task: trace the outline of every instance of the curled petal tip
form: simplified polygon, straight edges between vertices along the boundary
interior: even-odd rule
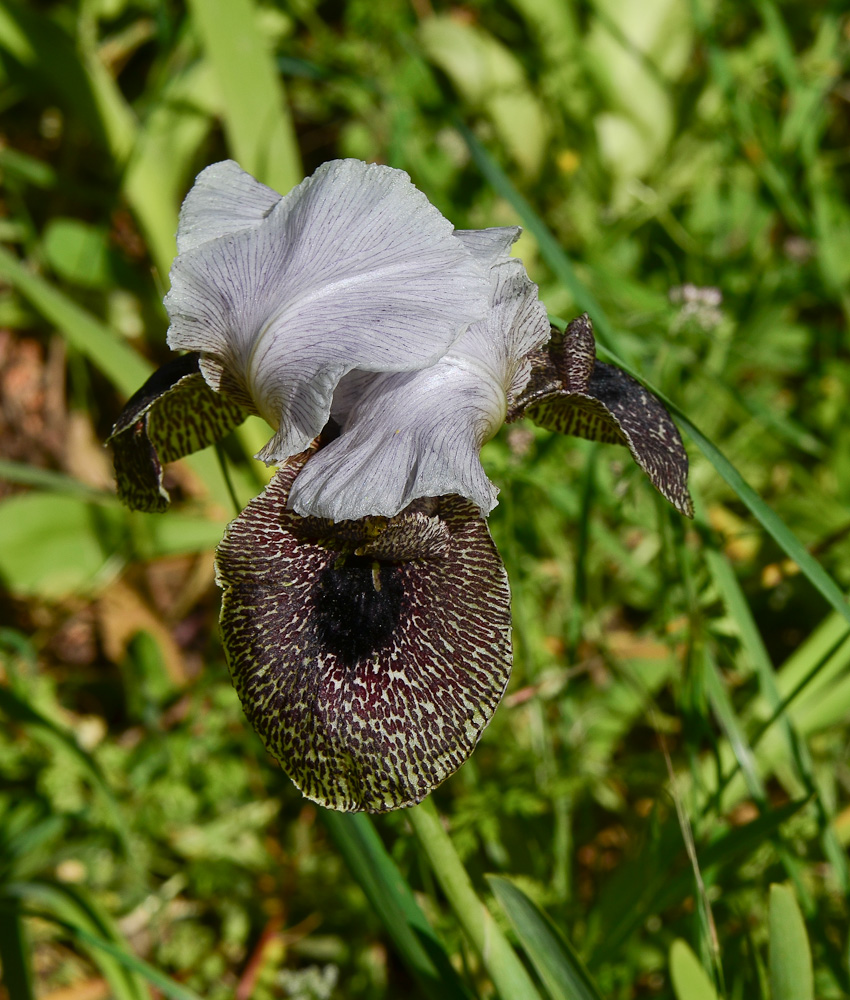
[[[681,514],[693,517],[693,503],[687,488],[688,460],[678,429],[664,406],[651,392],[619,368],[597,361],[591,321],[586,314],[571,322],[563,334],[554,329],[547,347],[532,354],[531,376],[510,414],[511,420],[525,415],[546,429],[607,443],[624,444],[655,487]]]
[[[170,496],[163,482],[163,466],[218,441],[244,420],[246,415],[238,405],[210,389],[200,373],[198,354],[189,354],[175,359],[158,369],[130,399],[113,427],[108,443],[112,446],[119,499],[133,509],[150,512],[164,512],[170,504]]]

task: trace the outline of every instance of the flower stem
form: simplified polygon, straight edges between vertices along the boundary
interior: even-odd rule
[[[221,442],[216,442],[214,447],[216,455],[230,498],[235,510],[235,515],[238,517],[242,510],[238,500],[232,480],[224,451]]]
[[[408,810],[407,814],[416,837],[446,897],[468,938],[478,953],[500,997],[504,1000],[540,1000],[540,995],[522,963],[484,904],[477,896],[468,875],[443,825],[432,801],[428,800]]]

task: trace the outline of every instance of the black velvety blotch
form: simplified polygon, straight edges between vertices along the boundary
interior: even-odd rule
[[[400,567],[387,564],[378,564],[369,558],[347,555],[338,558],[323,571],[314,591],[315,617],[317,636],[322,647],[339,658],[342,663],[352,667],[361,659],[372,656],[391,643],[400,619],[404,591]],[[381,588],[376,589],[376,576]]]

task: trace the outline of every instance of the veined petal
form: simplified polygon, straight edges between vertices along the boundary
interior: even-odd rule
[[[158,369],[130,399],[115,424],[108,442],[112,445],[119,498],[132,509],[161,513],[169,506],[170,497],[163,484],[163,464],[174,461],[209,445],[222,438],[245,419],[246,415],[236,404],[210,389],[199,372],[197,354],[189,354],[175,359]]]
[[[183,253],[210,241],[258,226],[281,199],[282,195],[255,179],[234,161],[228,160],[213,164],[201,171],[181,207],[177,239],[178,252]]]
[[[480,230],[455,230],[455,235],[469,251],[490,267],[509,259],[511,246],[518,240],[522,230],[518,225],[511,227],[496,227]]]
[[[223,594],[221,620],[223,640],[234,685],[251,724],[297,786],[309,798],[331,809],[380,812],[415,804],[467,760],[500,700],[510,675],[510,597],[506,574],[485,523],[470,502],[446,496],[389,524],[364,522],[338,528],[287,510],[287,493],[306,456],[301,456],[279,472],[266,489],[229,527],[217,551],[216,568]]]
[[[496,490],[487,478],[478,456],[481,448],[503,423],[509,405],[528,379],[527,354],[546,340],[550,330],[545,308],[538,300],[536,286],[528,279],[520,261],[509,260],[494,267],[489,316],[470,327],[435,365],[418,372],[355,378],[344,387],[346,416],[341,435],[316,454],[294,482],[290,504],[298,513],[341,520],[373,515],[393,516],[418,497],[457,494],[473,501],[486,516],[496,504]]]
[[[333,392],[344,373],[356,369],[379,372],[409,371],[433,364],[469,325],[486,314],[489,289],[489,261],[499,247],[469,249],[403,171],[349,159],[326,163],[258,219],[259,212],[271,198],[240,179],[239,190],[217,220],[227,234],[197,244],[189,232],[190,249],[180,253],[172,270],[172,289],[165,301],[172,322],[168,343],[174,348],[202,351],[201,369],[211,386],[252,405],[278,432],[258,456],[271,465],[303,450],[327,422]],[[186,218],[203,237],[212,232],[217,218],[205,205],[208,189],[217,191],[222,177],[213,175],[195,198],[191,193]]]
[[[531,377],[508,416],[511,420],[525,415],[544,428],[605,443],[624,444],[655,487],[677,510],[689,517],[693,516],[693,504],[687,488],[688,459],[677,428],[666,409],[658,399],[633,378],[618,368],[598,361],[590,319],[585,314],[570,323],[563,334],[554,329],[549,343],[531,356]]]

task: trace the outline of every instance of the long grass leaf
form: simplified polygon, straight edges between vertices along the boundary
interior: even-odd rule
[[[769,951],[770,979],[772,1000],[814,1000],[814,987],[811,951],[804,921],[792,889],[788,886],[773,884],[770,889],[768,921],[769,925]]]
[[[252,0],[228,0],[227,4],[215,0],[190,0],[190,6],[208,58],[211,63],[224,106],[224,127],[231,152],[243,168],[267,184],[285,193],[301,180],[302,174],[299,151],[282,84],[271,53],[260,31],[256,8]]]
[[[677,1000],[718,1000],[717,993],[705,970],[692,950],[684,940],[676,939],[671,946],[669,960],[671,981]]]
[[[840,588],[777,514],[758,495],[714,443],[701,432],[683,411],[637,372],[611,349],[614,340],[613,327],[598,302],[576,273],[570,261],[544,222],[517,190],[497,162],[467,127],[459,123],[458,128],[476,164],[497,192],[514,207],[524,224],[537,240],[542,257],[572,295],[579,308],[589,313],[600,336],[601,354],[640,381],[666,405],[733,491],[784,552],[799,566],[800,570],[832,607],[850,623],[850,608]]]
[[[208,62],[195,62],[170,79],[140,127],[123,179],[123,191],[138,220],[162,283],[166,281],[176,250],[176,233],[180,200],[185,191],[189,169],[195,158],[195,153],[211,128],[213,116],[218,109],[213,74]]]
[[[119,502],[115,494],[89,486],[70,476],[24,463],[0,459],[0,479],[10,483],[35,487],[39,489],[75,497],[87,502],[102,504],[108,506],[116,506]]]
[[[602,1000],[601,995],[577,953],[550,920],[523,891],[504,877],[488,876],[488,882],[552,1000]]]
[[[433,1000],[468,1000],[469,994],[451,964],[443,946],[431,927],[399,870],[385,849],[371,819],[363,814],[344,814],[323,810],[322,818],[339,851],[389,933],[400,956],[419,982],[425,994]]]
[[[91,957],[109,983],[115,1000],[149,1000],[149,994],[134,957],[128,952],[126,944],[108,913],[79,887],[45,879],[40,879],[21,883],[9,883],[6,888],[7,895],[18,899],[27,905],[21,912],[29,914],[33,906],[45,908],[38,915],[68,929],[84,944]]]
[[[468,874],[456,852],[431,799],[427,799],[406,812],[420,847],[428,859],[430,866],[466,935],[478,953],[502,1000],[540,1000],[540,995],[525,968],[488,910],[476,894]]]
[[[129,153],[134,137],[135,117],[109,74],[93,53],[80,54],[73,38],[45,14],[14,3],[0,4],[0,46],[18,62],[45,82],[59,101],[82,121],[107,149],[116,163],[120,164]]]
[[[175,981],[165,974],[119,945],[98,934],[85,929],[72,920],[64,919],[49,911],[29,907],[23,912],[28,916],[43,920],[63,929],[72,937],[85,946],[105,974],[102,959],[106,958],[131,975],[147,982],[171,1000],[203,1000],[198,994]],[[150,994],[143,989],[134,991],[134,1000],[149,1000]],[[126,995],[120,986],[116,990],[114,982],[110,980],[114,996],[119,1000]],[[0,899],[0,912],[8,908],[8,903]]]
[[[617,887],[619,902],[613,922],[604,929],[603,939],[596,948],[589,963],[593,969],[604,961],[611,959],[622,945],[649,917],[681,903],[693,890],[694,877],[692,868],[670,867],[674,854],[670,854],[670,860],[655,874],[647,874],[640,860],[624,868],[619,882],[606,891],[607,896]],[[744,826],[731,829],[706,846],[697,848],[699,865],[706,882],[716,881],[722,870],[740,862],[777,832],[782,825],[808,804],[808,796],[764,813]],[[663,839],[668,833],[670,845],[681,839],[676,821],[671,820],[661,835]]]
[[[2,972],[2,981],[10,998],[17,1000],[34,1000],[35,995],[33,991],[32,978],[27,942],[22,920],[17,908],[3,907],[0,911],[0,968]]]

